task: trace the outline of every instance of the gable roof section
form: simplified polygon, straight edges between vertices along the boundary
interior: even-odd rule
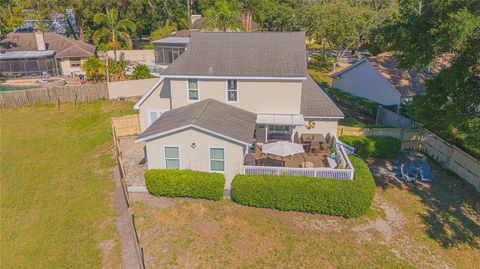
[[[212,99],[208,99],[203,101],[198,102],[175,109],[166,112],[141,134],[135,141],[146,141],[178,131],[190,128],[201,130],[244,145],[251,145],[256,123],[256,114],[247,111]]]
[[[192,32],[187,50],[161,74],[165,77],[196,77],[203,78],[208,77],[253,78],[305,79],[307,75],[305,38],[304,32]]]
[[[338,77],[364,62],[369,62],[398,92],[404,96],[409,96],[425,92],[425,81],[435,76],[442,69],[449,65],[450,60],[453,56],[450,54],[446,54],[435,59],[429,71],[424,70],[420,71],[409,70],[400,68],[398,62],[395,58],[393,53],[389,52],[385,52],[369,58],[364,58],[361,60],[344,69],[338,71],[332,74],[332,77]]]
[[[137,102],[134,106],[134,109],[139,109],[140,107],[148,98],[162,82],[163,80],[164,79],[160,77],[153,83],[145,93]]]
[[[82,41],[76,40],[51,32],[44,32],[44,40],[48,50],[55,50],[55,58],[78,57],[88,57],[95,54],[95,46]],[[38,49],[35,37],[35,33],[9,33],[1,43],[7,43],[13,45],[9,48],[6,48],[7,51],[37,51]]]
[[[311,118],[329,118],[336,119],[345,117],[342,112],[322,89],[318,85],[309,75],[307,80],[303,81],[302,85],[301,106],[301,113],[306,119]]]

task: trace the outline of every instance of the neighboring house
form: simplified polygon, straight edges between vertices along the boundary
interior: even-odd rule
[[[224,173],[227,180],[226,189],[230,189],[231,181],[236,174],[243,173],[245,155],[252,146],[280,140],[296,141],[301,134],[308,133],[321,134],[328,137],[336,134],[337,122],[345,116],[307,73],[305,37],[303,32],[261,32],[253,33],[217,32],[213,33],[195,32],[191,35],[188,50],[167,68],[160,77],[137,103],[135,108],[140,110],[141,134],[136,141],[146,141],[146,158],[149,168],[175,168],[217,172]]]
[[[337,88],[357,96],[369,99],[383,105],[400,105],[404,100],[409,100],[417,94],[423,94],[425,91],[425,80],[434,76],[443,68],[448,65],[450,57],[448,56],[440,57],[433,63],[431,68],[427,68],[421,71],[401,69],[398,62],[392,53],[386,52],[373,57],[364,58],[353,64],[343,69],[332,74],[333,82],[333,87]]]
[[[15,64],[8,70],[4,70],[7,66],[7,62],[1,63],[1,73],[9,72],[15,75],[40,75],[44,72],[48,72],[54,75],[60,74],[69,76],[81,72],[81,64],[89,57],[95,55],[95,46],[81,41],[76,40],[51,32],[33,32],[31,33],[9,33],[0,43],[3,55],[13,55],[18,54],[23,58],[17,58],[9,57],[9,65]],[[46,51],[53,51],[54,67],[42,65],[41,62],[33,59],[44,59],[42,58],[31,58],[27,61],[22,61],[22,59],[27,59],[24,55],[35,55],[44,53]]]

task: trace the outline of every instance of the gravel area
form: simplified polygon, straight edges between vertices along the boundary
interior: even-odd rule
[[[147,169],[147,165],[145,161],[145,156],[144,152],[145,144],[144,142],[138,143],[134,143],[135,136],[129,136],[127,137],[121,137],[119,145],[122,156],[123,164],[125,171],[125,179],[127,186],[145,186],[144,175],[145,170]]]

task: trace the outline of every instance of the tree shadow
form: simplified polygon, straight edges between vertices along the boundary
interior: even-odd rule
[[[435,179],[433,183],[427,185],[413,186],[409,188],[410,191],[421,198],[421,202],[428,208],[426,213],[421,214],[421,218],[427,226],[426,231],[429,237],[437,241],[443,248],[450,248],[462,244],[466,244],[474,248],[480,248],[480,195],[471,184],[459,178],[452,173],[447,171],[438,165],[439,164],[431,164],[435,174]]]
[[[367,159],[377,186],[384,190],[391,188],[395,188],[403,191],[407,191],[419,197],[427,211],[419,214],[426,227],[426,232],[428,236],[436,241],[444,248],[451,248],[462,244],[466,244],[471,247],[476,248],[480,248],[480,195],[473,186],[431,160],[429,162],[432,168],[434,175],[434,181],[428,184],[424,183],[404,183],[399,177],[391,176],[390,178],[386,172],[379,173],[382,169],[395,172],[397,168],[391,169],[389,161],[378,159],[371,160]]]

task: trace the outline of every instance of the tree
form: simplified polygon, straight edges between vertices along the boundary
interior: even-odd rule
[[[185,0],[153,0],[155,1],[152,6],[156,9],[163,19],[162,24],[164,26],[168,25],[172,25],[179,29],[184,29],[188,28],[189,24],[189,17],[186,4]]]
[[[119,81],[126,80],[126,67],[128,66],[128,62],[122,59],[123,60],[110,62],[108,67],[109,71],[109,80],[112,81]]]
[[[94,22],[102,27],[96,30],[93,36],[94,41],[98,44],[102,40],[107,42],[109,48],[114,50],[115,60],[117,62],[117,55],[116,50],[121,48],[119,41],[123,41],[127,48],[132,49],[132,43],[129,32],[135,31],[136,27],[134,23],[127,19],[120,19],[119,21],[118,10],[116,9],[111,9],[109,12],[108,8],[106,14],[100,13],[94,14]]]
[[[321,4],[314,5],[306,14],[304,18],[304,24],[307,36],[312,37],[319,43],[332,49],[335,55],[335,60],[333,63],[333,69],[335,69],[337,64],[347,51],[360,45],[363,37],[367,36],[372,29],[382,21],[382,17],[380,17],[372,10],[364,6],[352,6],[347,1],[341,0],[337,0]]]
[[[282,1],[278,2],[274,0],[266,1],[261,14],[256,18],[256,22],[259,23],[261,28],[265,30],[272,31],[298,31],[301,27],[301,23],[299,14],[304,13],[306,7],[297,3],[290,3],[287,1]],[[261,15],[261,19],[259,18]]]
[[[204,14],[206,20],[201,29],[210,30],[214,30],[218,29],[221,31],[233,30],[237,30],[242,29],[242,25],[239,20],[242,13],[242,9],[238,1],[231,0],[233,1],[223,0],[217,0],[214,5],[205,10]]]
[[[100,61],[97,57],[93,56],[91,56],[82,64],[81,69],[85,72],[86,72],[87,79],[94,80],[92,81],[97,81],[101,80],[105,77],[106,73],[106,64],[102,61]]]
[[[426,83],[426,95],[418,99],[414,108],[414,115],[428,127],[450,141],[461,140],[480,150],[480,33],[480,0],[464,1],[444,1],[440,0],[422,1],[405,0],[400,3],[400,13],[398,18],[383,28],[385,46],[390,50],[396,51],[402,67],[420,69],[427,66],[437,58],[449,53],[454,55],[449,68],[444,69],[434,78]]]
[[[156,30],[151,33],[150,38],[151,41],[160,39],[165,38],[171,36],[172,32],[176,31],[177,29],[175,26],[171,25],[165,25],[167,26],[162,26],[157,28]]]
[[[149,69],[146,65],[142,64],[137,64],[139,65],[136,65],[133,71],[133,78],[136,79],[144,79],[153,78],[154,76],[150,74],[150,70]]]

